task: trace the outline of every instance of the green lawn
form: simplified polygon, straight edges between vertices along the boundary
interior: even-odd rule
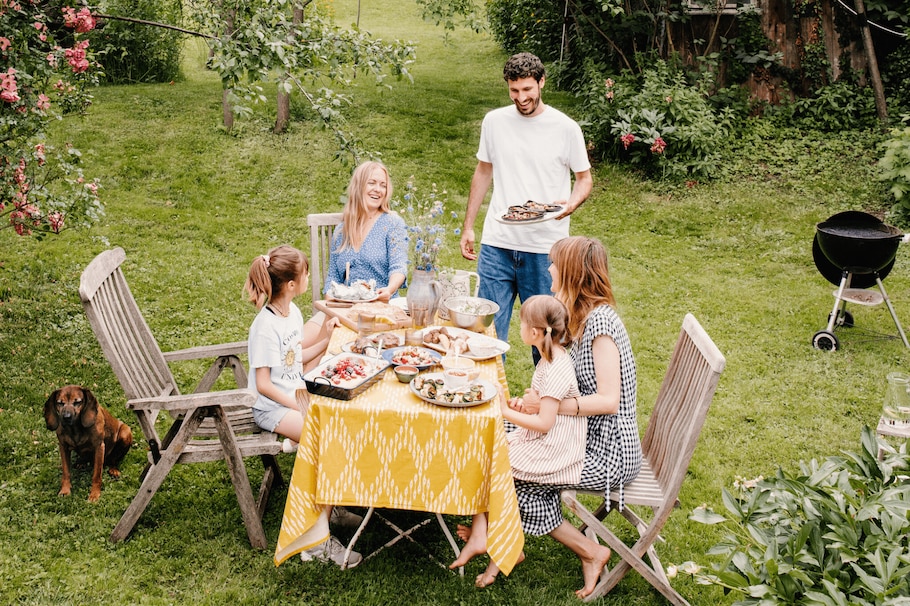
[[[60,473],[55,435],[45,429],[41,407],[53,389],[70,382],[93,388],[101,402],[140,433],[82,312],[77,293],[80,271],[100,250],[121,245],[128,252],[124,272],[163,350],[244,339],[255,312],[240,293],[251,259],[284,241],[308,249],[305,214],[337,210],[352,167],[333,161],[334,141],[300,105],[294,104],[295,122],[287,135],[271,135],[272,114],[266,107],[228,136],[221,127],[219,78],[203,69],[205,50],[191,44],[186,56],[186,78],[173,84],[100,88],[88,117],[61,122],[54,136],[84,151],[86,176],[101,178],[107,215],[96,228],[38,242],[0,233],[0,561],[5,572],[0,602],[23,604],[390,604],[573,604],[581,579],[578,561],[548,537],[527,539],[527,559],[510,577],[483,591],[471,586],[483,563],[472,563],[464,579],[443,570],[405,543],[348,572],[291,560],[276,569],[270,553],[250,550],[224,466],[184,466],[169,476],[128,541],[112,546],[106,538],[137,490],[146,450],[142,439],[127,457],[120,482],[106,481],[100,503],[86,504],[89,474],[77,472],[72,498],[57,498]],[[872,175],[873,147],[845,138],[743,142],[730,182],[668,190],[640,180],[617,166],[597,165],[594,194],[573,219],[572,232],[599,237],[609,246],[620,314],[628,325],[638,365],[640,424],[643,430],[685,312],[694,312],[728,360],[681,497],[682,506],[666,526],[660,550],[665,563],[698,560],[719,537],[709,528],[687,521],[689,510],[705,502],[721,510],[720,491],[736,478],[772,474],[777,466],[794,469],[797,461],[859,448],[860,427],[877,421],[887,372],[907,369],[910,352],[897,340],[866,340],[862,329],[894,334],[894,325],[885,307],[851,307],[858,328],[838,332],[844,347],[833,354],[812,349],[809,339],[828,322],[833,288],[816,270],[810,253],[815,223],[842,209],[882,209],[888,202]],[[384,91],[359,81],[349,126],[388,164],[398,187],[411,175],[449,191],[453,211],[464,209],[481,123],[486,110],[509,102],[500,71],[505,58],[484,35],[456,32],[444,46],[441,31],[418,19],[416,5],[386,0],[362,7],[361,26],[380,36],[418,41],[414,80]],[[899,318],[910,322],[910,285],[906,250],[900,250],[894,270],[885,283]],[[665,603],[633,572],[601,603],[645,606]],[[531,360],[513,329],[507,372],[514,391],[527,386]],[[693,605],[731,603],[719,591],[679,578],[674,584]],[[279,491],[264,521],[272,546],[278,534],[285,492]],[[173,368],[181,386],[189,391],[203,368],[186,362]],[[351,0],[333,3],[340,23],[352,22],[358,6]],[[570,97],[545,88],[544,100],[571,113]],[[423,535],[438,558],[448,559],[438,531]],[[446,260],[468,270],[452,238]],[[376,526],[364,540],[364,546],[380,544],[387,536]],[[292,456],[281,460],[289,478]]]

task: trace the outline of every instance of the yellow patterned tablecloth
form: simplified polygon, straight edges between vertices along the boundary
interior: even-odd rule
[[[446,408],[427,403],[418,398],[388,370],[383,378],[357,397],[346,401],[313,394],[296,458],[274,559],[278,565],[292,555],[324,541],[329,534],[323,511],[325,505],[369,506],[462,515],[489,511],[488,553],[506,575],[511,571],[522,551],[524,543],[501,414],[496,400],[472,408]],[[482,377],[499,384],[508,392],[501,356],[478,364]],[[339,351],[341,344],[352,340],[357,335],[344,327],[335,329],[329,351]]]

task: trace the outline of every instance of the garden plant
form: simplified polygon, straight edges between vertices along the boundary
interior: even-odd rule
[[[573,591],[582,585],[576,558],[548,537],[527,537],[525,562],[483,591],[470,582],[486,562],[472,561],[463,578],[436,565],[406,540],[350,571],[293,558],[276,568],[270,551],[251,550],[224,465],[185,465],[170,474],[126,542],[111,544],[107,537],[136,492],[147,452],[141,439],[126,456],[120,481],[105,480],[99,503],[87,504],[88,471],[76,470],[72,497],[58,497],[60,467],[55,435],[45,429],[41,411],[50,392],[67,383],[85,384],[114,415],[138,429],[121,390],[92,333],[78,299],[79,274],[96,254],[116,245],[127,251],[124,273],[153,334],[164,350],[245,339],[254,314],[241,291],[252,258],[283,242],[309,250],[305,214],[337,211],[352,168],[337,158],[338,142],[316,117],[291,103],[298,117],[283,135],[273,134],[273,111],[258,105],[229,135],[222,126],[220,76],[208,67],[208,48],[197,39],[183,48],[182,77],[171,82],[97,87],[90,111],[48,123],[47,142],[81,149],[81,169],[101,182],[105,212],[90,229],[64,231],[40,241],[0,230],[0,562],[5,573],[0,602],[22,604],[440,604],[577,604]],[[732,496],[742,512],[753,497],[779,485],[794,489],[833,464],[846,484],[826,485],[809,495],[820,500],[833,488],[850,497],[863,483],[900,494],[895,454],[886,487],[884,467],[873,467],[869,434],[879,417],[888,372],[910,369],[910,352],[893,334],[895,325],[884,306],[852,307],[855,327],[839,329],[840,351],[813,350],[810,337],[827,323],[833,288],[813,266],[812,243],[816,223],[843,210],[865,210],[903,226],[879,164],[889,133],[872,128],[829,133],[765,120],[741,120],[730,126],[736,136],[718,139],[711,179],[660,180],[612,158],[595,158],[593,195],[572,217],[571,232],[599,238],[608,246],[618,309],[629,331],[638,370],[638,424],[644,429],[685,313],[693,312],[728,360],[680,496],[681,506],[664,528],[658,548],[664,563],[698,562],[709,573],[713,547],[726,541],[724,524],[706,525],[690,518],[694,511],[724,511]],[[475,165],[480,123],[486,111],[510,102],[501,75],[506,56],[488,34],[461,29],[445,31],[422,19],[412,3],[337,1],[324,5],[340,23],[359,23],[379,38],[412,40],[416,51],[410,81],[385,89],[357,77],[342,87],[351,101],[346,118],[367,148],[379,151],[400,194],[412,174],[423,195],[447,191],[446,211],[462,212]],[[910,323],[910,257],[902,246],[886,284],[898,318]],[[673,584],[693,605],[733,604],[741,596],[681,573]],[[634,571],[599,603],[648,606],[665,603]],[[530,352],[521,344],[515,319],[505,368],[511,386],[527,385],[532,372]],[[873,550],[854,561],[867,577],[901,572],[908,562]],[[585,99],[547,84],[542,99],[579,119],[586,113]],[[278,536],[286,491],[279,489],[263,520],[271,546]],[[205,366],[181,361],[172,367],[182,391],[191,391]],[[452,231],[440,253],[442,266],[475,269],[460,254]],[[440,533],[429,526],[416,536],[441,560],[451,557]],[[723,494],[738,478],[769,477],[755,490]],[[365,550],[389,540],[380,527],[369,527],[359,544]],[[901,507],[888,504],[892,522],[896,528]],[[294,457],[279,459],[288,478]],[[249,464],[252,482],[262,472]]]

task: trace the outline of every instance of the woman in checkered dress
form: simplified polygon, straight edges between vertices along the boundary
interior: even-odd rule
[[[606,250],[598,240],[580,236],[559,240],[550,251],[554,295],[569,308],[569,331],[574,341],[570,350],[582,398],[565,398],[560,404],[559,414],[587,416],[588,424],[584,464],[577,483],[558,486],[533,483],[517,480],[515,484],[524,532],[533,535],[548,534],[571,549],[582,561],[585,586],[576,592],[580,598],[592,592],[610,555],[610,549],[589,539],[562,516],[560,492],[565,489],[581,489],[607,492],[618,488],[620,495],[619,506],[623,507],[622,486],[635,478],[641,468],[642,456],[636,413],[636,368],[628,334],[614,307],[615,303],[609,278]],[[537,405],[537,395],[530,391],[515,405],[533,413]]]
[[[563,485],[542,484],[516,480],[515,484],[524,532],[533,535],[548,534],[571,549],[581,559],[584,585],[576,594],[583,599],[592,592],[611,554],[609,548],[590,540],[562,516],[560,493],[564,488],[604,491],[619,488],[622,508],[622,486],[634,479],[641,467],[642,456],[636,416],[636,369],[627,331],[614,309],[615,303],[609,278],[607,253],[602,243],[592,238],[574,236],[557,241],[550,253],[553,294],[569,309],[569,332],[573,340],[570,352],[576,371],[581,398],[567,397],[560,402],[558,414],[588,417],[588,425],[584,463],[576,482]],[[465,529],[458,534],[468,541],[455,565],[485,551],[485,527],[479,533],[474,529]],[[517,410],[534,414],[539,410],[539,397],[532,389],[512,404]],[[477,579],[477,586],[487,586],[495,577],[495,565]]]

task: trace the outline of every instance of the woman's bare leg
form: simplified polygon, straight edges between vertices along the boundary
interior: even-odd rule
[[[476,556],[486,553],[487,549],[487,520],[486,513],[480,513],[473,516],[472,526],[470,528],[462,526],[456,531],[458,535],[467,541],[459,556],[448,568],[454,569],[464,565]]]
[[[574,526],[565,520],[549,535],[567,547],[577,555],[581,561],[584,581],[584,587],[576,591],[576,595],[580,598],[586,597],[594,591],[600,576],[611,555],[611,551],[608,547],[599,544],[589,539]]]

